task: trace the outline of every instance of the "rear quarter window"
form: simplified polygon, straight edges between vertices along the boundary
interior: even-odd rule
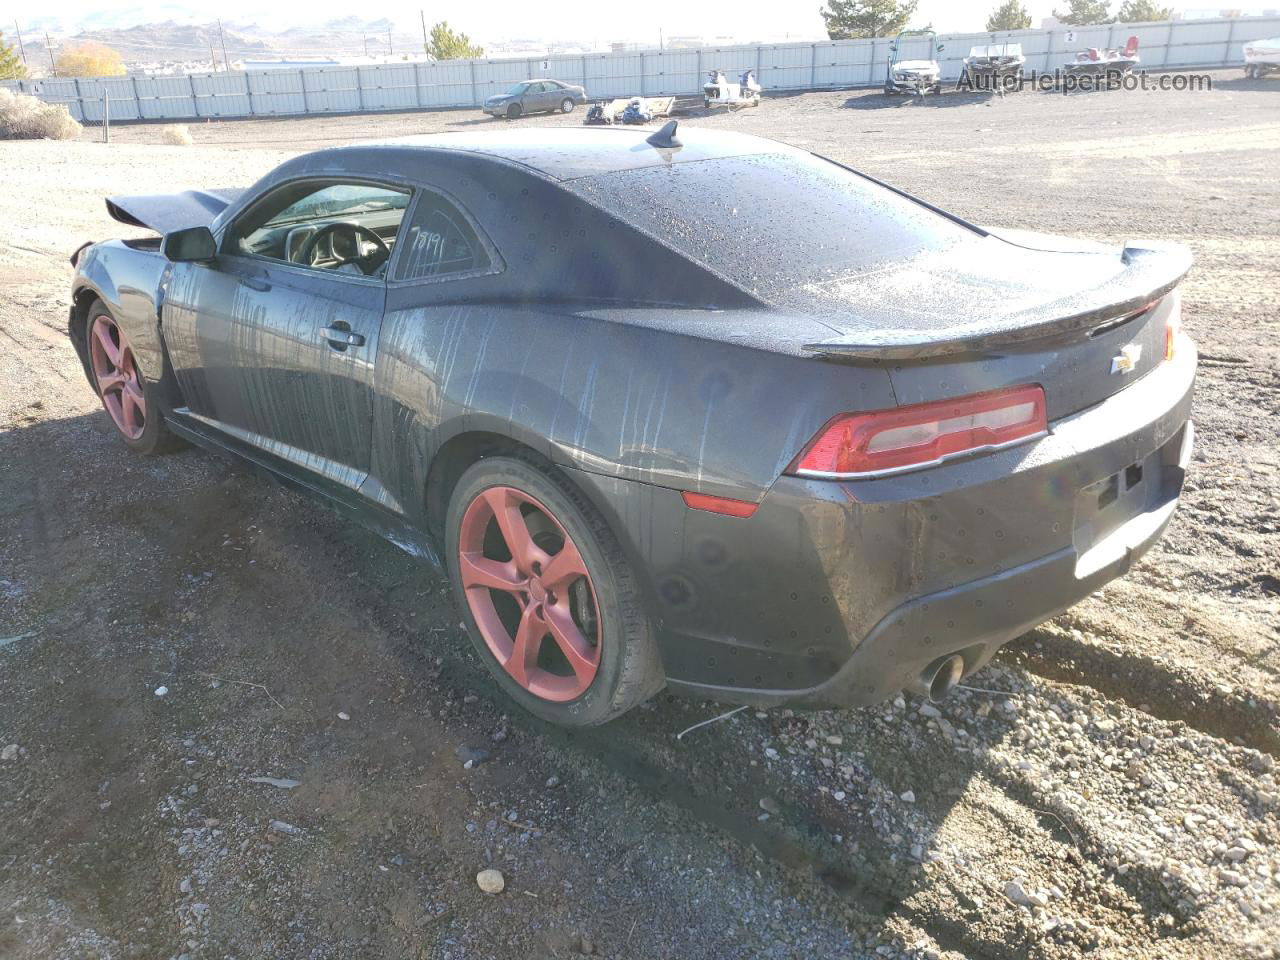
[[[459,274],[472,274],[490,269],[492,261],[474,228],[458,208],[446,198],[429,191],[422,191],[404,234],[393,278],[397,281],[425,280]]]

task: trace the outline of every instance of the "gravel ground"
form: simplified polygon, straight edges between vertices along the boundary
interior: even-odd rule
[[[806,93],[727,115],[691,110],[687,122],[757,132],[829,154],[979,222],[1119,241],[1147,234],[1188,243],[1199,260],[1186,286],[1185,319],[1204,356],[1196,410],[1200,441],[1182,508],[1168,534],[1129,577],[1019,640],[944,705],[902,699],[873,708],[815,713],[747,710],[677,740],[677,732],[725,708],[666,696],[605,729],[568,734],[512,713],[469,653],[442,579],[385,543],[243,469],[192,449],[157,461],[132,458],[112,436],[64,336],[70,251],[83,240],[127,233],[104,215],[102,195],[249,183],[292,152],[360,138],[499,124],[464,112],[193,124],[194,148],[159,146],[159,127],[116,127],[112,143],[0,143],[0,580],[0,957],[41,957],[705,957],[1280,958],[1280,657],[1277,328],[1280,185],[1275,175],[1280,87],[1219,73],[1212,94],[946,95],[922,105],[865,92]],[[483,868],[502,871],[504,892],[484,894],[474,879]],[[528,125],[579,123],[577,116],[526,119]]]

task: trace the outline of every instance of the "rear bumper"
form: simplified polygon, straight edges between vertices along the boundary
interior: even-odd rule
[[[617,532],[649,598],[670,686],[725,701],[833,706],[877,702],[905,686],[936,658],[960,652],[968,673],[985,663],[1001,645],[1080,600],[1125,571],[1158,539],[1176,508],[1194,432],[1189,421],[1196,365],[1194,346],[1183,337],[1176,358],[1096,406],[1053,423],[1049,435],[1034,443],[895,477],[844,483],[784,476],[774,483],[751,518],[741,519],[688,509],[675,490],[571,470]]]
[[[1080,555],[1070,546],[1034,561],[965,584],[908,601],[890,613],[858,644],[843,665],[827,680],[804,690],[731,688],[702,683],[671,683],[691,694],[764,706],[783,703],[803,707],[834,707],[878,702],[909,686],[927,666],[943,656],[958,654],[964,658],[966,676],[987,663],[1000,647],[1076,603],[1125,572],[1158,540],[1174,515],[1176,497],[1135,518],[1115,534],[1120,549],[1110,563],[1080,577]]]

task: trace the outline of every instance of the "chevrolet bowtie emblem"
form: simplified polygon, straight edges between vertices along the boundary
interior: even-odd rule
[[[1129,344],[1122,348],[1119,354],[1112,358],[1110,372],[1112,374],[1126,374],[1132,372],[1136,367],[1140,359],[1142,351],[1141,345],[1135,344]]]

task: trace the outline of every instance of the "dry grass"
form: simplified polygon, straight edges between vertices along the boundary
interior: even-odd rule
[[[187,146],[192,145],[193,139],[186,124],[173,124],[163,127],[160,134],[162,142],[170,145]]]
[[[6,89],[0,89],[0,138],[19,139],[44,139],[67,140],[79,138],[82,126],[72,118],[65,106],[46,103],[34,97],[14,93]]]

